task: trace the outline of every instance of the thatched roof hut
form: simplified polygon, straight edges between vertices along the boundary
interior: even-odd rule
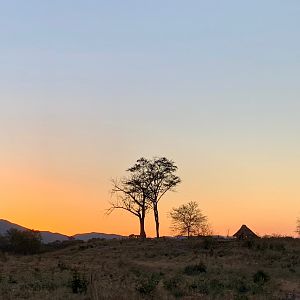
[[[242,225],[241,227],[233,236],[237,238],[238,239],[244,240],[245,239],[259,238],[254,232],[245,225]]]

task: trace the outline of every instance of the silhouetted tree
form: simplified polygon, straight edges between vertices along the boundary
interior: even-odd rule
[[[134,166],[128,169],[129,175],[120,180],[112,180],[112,194],[116,197],[110,202],[111,206],[106,213],[110,214],[114,209],[122,209],[127,211],[131,213],[139,218],[140,226],[140,237],[144,238],[146,237],[145,226],[145,218],[147,210],[150,208],[149,203],[147,200],[149,191],[149,184],[150,186],[149,177],[147,174],[147,165],[148,161],[144,158],[140,158]]]
[[[164,157],[160,157],[159,158],[155,158],[147,161],[147,174],[149,177],[148,182],[150,182],[148,194],[148,199],[150,202],[153,210],[156,228],[156,237],[159,238],[159,217],[158,204],[162,197],[169,191],[174,191],[176,186],[181,182],[181,179],[175,174],[178,168],[173,161],[168,159]]]
[[[16,253],[21,254],[34,254],[40,252],[41,246],[41,239],[42,241],[41,235],[39,231],[31,230],[24,230],[24,231],[12,228],[7,231],[7,235],[6,235],[8,243],[9,250]]]
[[[298,218],[297,221],[296,233],[300,236],[300,218]]]
[[[213,235],[213,230],[211,224],[207,222],[203,222],[200,226],[198,230],[198,231],[197,235],[200,236],[209,236]]]
[[[177,168],[174,162],[164,157],[158,158],[154,158],[150,160],[142,157],[136,161],[133,167],[129,168],[127,171],[129,175],[120,180],[112,180],[113,185],[112,192],[115,196],[114,200],[110,202],[111,206],[107,213],[109,214],[115,209],[122,209],[128,211],[138,217],[140,221],[140,237],[146,237],[144,226],[145,226],[145,217],[149,208],[153,209],[156,227],[156,236],[159,237],[159,222],[158,203],[166,192],[174,189],[181,181],[179,177],[175,175]]]
[[[183,235],[187,234],[188,238],[192,235],[207,235],[209,226],[207,221],[207,217],[203,215],[201,211],[198,206],[197,202],[192,201],[182,205],[177,208],[173,208],[170,213],[170,216],[172,220],[172,224],[171,228],[176,231]]]

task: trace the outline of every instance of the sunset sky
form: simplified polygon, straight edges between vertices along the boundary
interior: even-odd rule
[[[274,233],[293,235],[300,210],[300,2],[296,0],[284,1],[195,1],[120,1],[29,0],[25,1],[2,1],[0,10],[0,217],[30,228],[55,231],[67,234],[92,231],[123,234],[138,233],[138,220],[125,212],[116,212],[109,216],[103,214],[109,206],[111,184],[110,179],[125,175],[125,170],[140,157],[166,156],[176,162],[182,182],[175,193],[170,193],[160,202],[161,235],[172,234],[167,213],[171,208],[190,201],[196,201],[209,219],[216,234],[233,234],[243,223],[261,235]],[[146,229],[148,235],[154,235],[152,215],[148,215]]]

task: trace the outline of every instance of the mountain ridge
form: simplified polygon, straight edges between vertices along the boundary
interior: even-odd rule
[[[42,241],[42,242],[46,244],[49,243],[56,241],[64,241],[72,239],[86,241],[93,238],[101,238],[108,239],[120,238],[125,237],[117,234],[110,234],[94,232],[84,233],[80,233],[70,236],[56,232],[47,231],[43,231],[37,230],[41,233]],[[28,228],[20,225],[9,221],[4,219],[0,219],[0,235],[5,235],[8,230],[12,228],[17,229],[22,231],[27,230],[31,230]]]

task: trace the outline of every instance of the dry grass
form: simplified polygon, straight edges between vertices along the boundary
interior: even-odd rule
[[[96,240],[53,252],[30,256],[14,256],[0,253],[0,299],[10,300],[21,299],[129,299],[290,299],[300,299],[300,239],[275,238],[275,239],[263,239],[252,242],[229,241],[225,242],[202,239],[180,240],[173,239],[147,240],[143,241],[135,240],[116,240],[108,241]],[[72,284],[83,286],[82,293],[75,294],[72,290]],[[254,275],[259,271],[263,272],[257,274],[254,281]],[[75,273],[78,277],[75,282]]]

